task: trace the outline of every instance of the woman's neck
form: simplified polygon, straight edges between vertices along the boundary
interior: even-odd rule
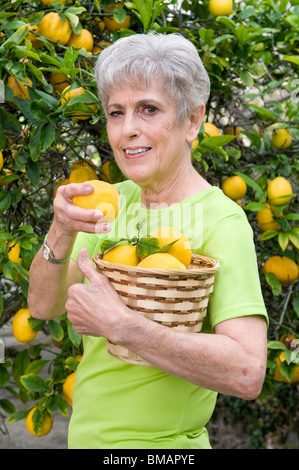
[[[177,203],[212,186],[204,178],[199,175],[192,165],[191,160],[189,164],[182,165],[172,174],[166,176],[168,177],[161,181],[152,181],[154,182],[141,185],[141,203],[148,209],[165,207],[165,205],[169,205]]]

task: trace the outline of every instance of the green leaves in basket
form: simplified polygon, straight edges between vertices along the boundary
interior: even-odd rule
[[[167,251],[173,244],[177,242],[178,239],[166,245],[162,246],[157,238],[156,238],[150,236],[142,238],[141,238],[137,241],[136,248],[136,253],[138,257],[142,258],[146,257],[155,253],[161,253]]]
[[[104,240],[100,248],[101,253],[101,257],[108,251],[116,247],[123,244],[128,244],[136,246],[136,253],[139,258],[143,258],[155,253],[159,253],[166,252],[173,244],[177,242],[177,239],[166,245],[162,246],[157,238],[147,235],[149,236],[139,238],[125,239],[124,238],[118,239],[112,239]]]

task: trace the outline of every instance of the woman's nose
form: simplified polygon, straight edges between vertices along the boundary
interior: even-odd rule
[[[126,113],[124,117],[123,123],[123,127],[122,129],[124,136],[129,137],[134,137],[139,135],[140,133],[138,120],[136,116],[132,113]]]

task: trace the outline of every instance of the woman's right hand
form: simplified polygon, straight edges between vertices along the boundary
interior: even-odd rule
[[[53,205],[54,209],[54,218],[53,222],[56,228],[62,235],[72,237],[80,231],[88,233],[105,233],[111,230],[110,224],[106,222],[102,223],[99,220],[104,216],[100,211],[92,209],[87,209],[81,208],[73,204],[72,199],[74,196],[91,194],[94,190],[93,186],[87,183],[70,183],[70,184],[60,186],[57,190]]]

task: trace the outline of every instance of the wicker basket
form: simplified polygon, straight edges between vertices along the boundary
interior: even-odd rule
[[[97,270],[107,276],[125,304],[130,308],[147,318],[163,325],[180,330],[194,332],[200,332],[207,309],[209,299],[212,293],[216,273],[220,267],[218,261],[204,256],[193,254],[190,265],[187,270],[146,269],[108,262],[101,259],[101,254],[97,253],[93,257]],[[133,352],[121,346],[106,340],[107,351],[110,356],[128,363],[150,366],[150,364]]]

